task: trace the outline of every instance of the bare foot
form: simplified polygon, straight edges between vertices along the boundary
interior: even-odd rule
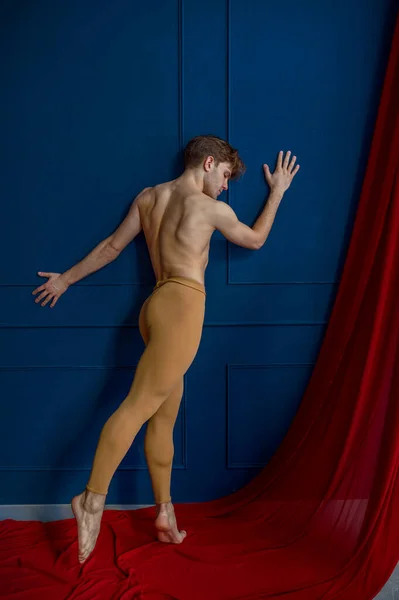
[[[173,543],[177,544],[181,543],[187,534],[185,530],[178,531],[173,504],[170,502],[157,504],[157,517],[155,522],[155,526],[157,530],[157,536],[159,541],[167,543]]]
[[[105,503],[105,496],[86,490],[79,495],[74,497],[71,502],[72,511],[77,521],[79,552],[78,559],[81,564],[86,560],[94,548],[100,531],[101,521]]]

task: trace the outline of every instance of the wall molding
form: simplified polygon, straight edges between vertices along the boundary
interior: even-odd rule
[[[184,142],[184,65],[184,9],[183,0],[177,0],[178,6],[178,33],[179,31],[178,40],[178,79],[179,83],[178,90],[178,122],[179,126],[178,133],[178,147],[180,152],[183,152]]]
[[[13,371],[17,372],[36,371],[100,371],[131,370],[133,373],[137,367],[137,365],[119,366],[115,366],[93,365],[89,366],[75,365],[64,365],[60,366],[56,365],[28,365],[6,366],[0,366],[0,372],[8,372]],[[172,471],[181,470],[187,470],[187,464],[188,460],[187,455],[187,396],[188,392],[187,373],[183,377],[184,386],[182,399],[179,411],[181,415],[181,426],[180,431],[182,448],[180,464],[172,464]],[[65,471],[76,472],[84,472],[91,471],[91,466],[58,467],[49,465],[0,465],[0,472],[43,471],[61,472]],[[117,471],[148,471],[148,464],[127,464],[118,466]]]
[[[182,153],[184,146],[184,5],[183,0],[177,0],[178,37],[177,44],[177,58],[178,80],[177,100],[178,112],[178,124],[177,139],[178,151]],[[75,283],[73,287],[129,287],[133,286],[152,287],[156,284],[154,279],[154,283],[134,282],[90,283]],[[0,283],[0,288],[32,288],[32,290],[44,283],[43,278],[41,281],[30,284],[16,284]]]
[[[274,281],[240,281],[234,281],[229,280],[228,285],[241,285],[246,286],[257,285],[261,286],[266,285],[280,286],[293,285],[337,285],[341,282],[339,280],[333,281],[282,281],[278,282]],[[144,289],[148,287],[151,289],[155,286],[155,278],[153,283],[137,282],[123,282],[101,283],[78,283],[73,284],[73,287],[125,287],[139,286]],[[36,282],[31,284],[23,283],[25,284],[14,284],[0,283],[0,287],[9,288],[35,288],[43,284],[40,282]],[[227,239],[226,241],[229,246],[233,245]]]
[[[204,323],[204,328],[209,327],[251,327],[255,326],[274,327],[301,327],[324,326],[328,324],[329,320],[325,320],[321,321],[270,321],[230,322],[224,321]],[[117,325],[113,324],[89,325],[26,325],[22,324],[14,325],[13,324],[5,325],[1,324],[0,329],[83,329],[103,329],[101,328],[112,329],[116,328],[121,329],[127,329],[138,328],[138,324],[121,324]]]
[[[227,23],[226,58],[226,118],[227,140],[230,144],[231,128],[231,52],[232,48],[231,43],[231,31],[232,13],[231,0],[226,0],[226,19]],[[265,285],[269,286],[290,285],[338,285],[340,281],[284,281],[280,282],[272,281],[252,281],[248,282],[242,281],[232,281],[231,274],[231,254],[230,249],[233,244],[226,240],[227,248],[226,247],[227,255],[226,265],[227,273],[227,285],[233,286],[236,285]],[[227,203],[231,206],[230,197],[230,186],[227,191]]]
[[[246,469],[261,468],[265,467],[268,463],[264,462],[245,462],[235,463],[230,460],[230,436],[231,426],[229,417],[231,412],[230,405],[230,392],[231,386],[230,377],[232,371],[241,369],[245,370],[258,369],[276,369],[299,368],[314,368],[316,362],[308,362],[304,363],[295,362],[291,363],[263,363],[259,364],[229,363],[226,364],[226,470]]]
[[[270,281],[247,281],[249,282],[232,281],[230,278],[230,256],[229,254],[228,269],[228,285],[243,285],[248,286],[252,285],[265,286],[263,285],[272,286],[300,285],[339,285],[340,281],[284,281],[280,282]],[[229,247],[233,244],[228,241]]]
[[[73,287],[106,287],[129,286],[127,287],[136,286],[140,286],[143,288],[148,287],[155,286],[155,278],[154,283],[136,282],[123,282],[101,283],[81,283],[77,282],[73,284]],[[43,278],[42,281],[37,282],[30,284],[14,284],[0,283],[0,287],[11,288],[34,288],[38,287],[43,284]]]

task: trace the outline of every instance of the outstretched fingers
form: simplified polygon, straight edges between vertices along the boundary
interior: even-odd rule
[[[44,285],[37,287],[32,293],[32,295],[36,295],[39,292],[43,291],[45,288],[45,283]]]
[[[297,157],[293,156],[290,163],[291,151],[287,151],[286,155],[284,156],[284,151],[280,151],[278,155],[277,162],[277,169],[283,169],[291,173],[292,171]]]
[[[263,165],[264,172],[266,180],[270,187],[274,189],[278,189],[284,193],[289,187],[294,177],[299,170],[300,166],[299,165],[295,165],[297,157],[295,155],[291,157],[291,151],[288,151],[284,157],[284,151],[280,151],[278,154],[277,163],[275,171],[271,174],[267,165]]]
[[[291,160],[290,162],[291,151],[288,151],[286,154],[283,165],[283,169],[286,170],[289,175],[293,178],[299,170],[300,166],[298,163],[295,168],[295,164],[297,159],[296,155],[292,156]]]
[[[40,292],[43,292],[35,299],[35,303],[40,303],[42,299],[43,301],[41,304],[42,307],[46,306],[50,301],[51,300],[53,301],[52,302],[50,306],[52,309],[56,303],[58,299],[58,297],[55,292],[52,291],[46,288],[46,286],[40,286],[40,287],[33,291],[32,294],[35,295]]]
[[[50,293],[49,294],[45,301],[40,305],[42,306],[46,306],[49,301],[53,298],[54,298],[54,294]]]
[[[38,303],[49,294],[49,292],[46,288],[35,300],[35,303]]]
[[[289,160],[291,155],[291,151],[288,151],[286,154],[283,164],[284,169],[286,169],[288,168]]]
[[[294,168],[294,167],[296,160],[297,156],[296,158],[295,154],[292,158],[290,163],[288,167],[288,172],[291,174]]]
[[[293,178],[299,170],[300,169],[300,165],[299,164],[295,167],[294,171],[291,172],[291,177]]]

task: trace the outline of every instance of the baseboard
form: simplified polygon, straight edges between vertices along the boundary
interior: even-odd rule
[[[42,522],[68,519],[73,517],[73,515],[70,504],[49,504],[47,505],[0,505],[0,520],[11,519],[25,521],[33,520]],[[153,505],[106,505],[105,510],[135,510]]]

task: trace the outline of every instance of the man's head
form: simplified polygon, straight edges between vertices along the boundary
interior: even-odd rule
[[[236,179],[245,172],[246,168],[243,162],[239,156],[237,150],[221,138],[211,135],[203,135],[193,138],[187,145],[184,152],[184,161],[186,170],[192,169],[203,175],[203,189],[204,193],[216,199],[221,192],[228,189],[228,179]]]

